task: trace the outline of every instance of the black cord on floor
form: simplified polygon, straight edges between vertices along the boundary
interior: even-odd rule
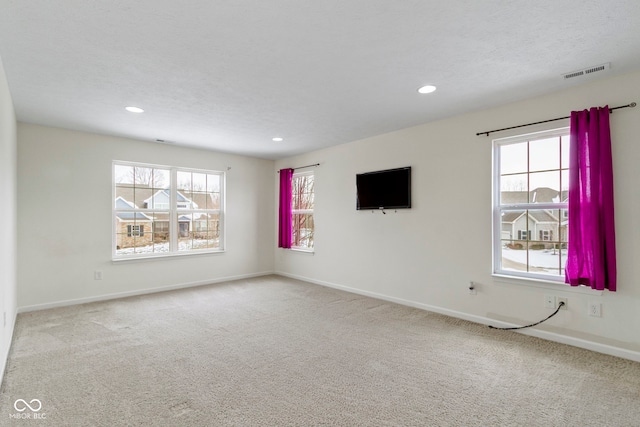
[[[556,308],[555,312],[550,315],[546,318],[542,320],[535,323],[524,326],[516,327],[496,327],[491,325],[487,326],[492,329],[503,330],[514,330],[527,328],[535,326],[544,322],[557,314],[561,308],[561,307],[565,305],[565,303],[564,302],[560,302],[557,309]]]

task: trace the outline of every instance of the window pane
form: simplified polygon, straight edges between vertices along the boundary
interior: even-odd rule
[[[506,211],[502,213],[501,230],[501,255],[502,268],[506,270],[522,271],[540,274],[559,275],[564,274],[564,265],[566,261],[566,218],[563,218],[567,210],[541,210],[515,211]]]
[[[116,186],[115,191],[115,205],[114,205],[116,209],[133,209],[134,192],[133,187],[126,187]]]
[[[205,192],[207,188],[207,175],[202,173],[192,173],[192,191],[195,192]]]
[[[207,177],[207,190],[208,192],[212,192],[219,193],[220,191],[220,175],[208,174]]]
[[[140,167],[136,166],[134,169],[134,185],[137,187],[153,187],[153,169],[146,167]]]
[[[557,169],[560,167],[560,145],[559,137],[555,137],[553,138],[531,141],[529,145],[529,171],[539,171]]]
[[[178,210],[190,209],[194,209],[193,194],[189,192],[183,191],[176,192],[176,202]]]
[[[146,208],[148,209],[169,210],[170,206],[170,190],[148,190],[150,197],[144,200],[140,207],[144,207],[146,203]],[[139,194],[144,195],[144,193],[142,192]]]
[[[166,244],[168,251],[169,231],[169,223],[168,214],[158,213],[152,214],[154,220],[152,226],[153,237],[153,241],[155,245]]]
[[[136,219],[129,221],[116,221],[116,254],[128,254],[152,252],[152,242],[151,223],[148,219],[141,220]]]
[[[566,169],[570,168],[569,167],[570,151],[570,137],[567,135],[561,137],[561,148],[562,152],[561,159],[561,168]]]
[[[178,220],[178,233],[179,237],[178,246],[178,251],[189,251],[203,249],[220,248],[219,233],[219,214],[193,213],[191,214],[181,214]]]
[[[561,200],[562,202],[566,202],[568,198],[569,178],[569,171],[567,170],[562,170],[561,173],[561,188],[563,192]]]
[[[529,246],[528,256],[529,266],[529,272],[540,274],[559,275],[564,266],[564,262],[566,262],[566,257],[562,257],[563,254],[556,244],[550,243],[535,243],[531,242]]]
[[[313,214],[293,214],[292,217],[293,237],[292,246],[296,247],[313,248],[314,228]]]
[[[566,244],[562,245],[559,250],[560,254],[560,268],[559,275],[561,276],[565,276],[565,270],[567,259],[567,251]]]
[[[531,173],[529,177],[530,193],[530,203],[540,203],[559,202],[558,195],[560,188],[560,171],[557,170],[552,172],[543,172]]]
[[[518,230],[526,228],[525,211],[506,211],[502,213],[501,220],[501,240],[507,244],[513,244],[520,238]]]
[[[313,175],[302,175],[294,177],[292,185],[292,209],[296,210],[300,210],[307,209],[305,210],[313,209],[314,200],[314,184]]]
[[[514,242],[510,241],[502,241],[501,250],[501,269],[524,272],[528,271],[527,265],[528,243],[525,241]]]
[[[208,209],[220,209],[220,193],[208,193],[206,196],[206,204],[205,208]]]
[[[190,209],[205,209],[207,204],[207,193],[201,192],[203,193],[193,193],[190,195],[192,208]]]
[[[190,192],[191,190],[191,174],[190,172],[178,171],[177,174],[177,187],[178,191]]]
[[[521,143],[500,146],[500,172],[502,175],[507,174],[527,172],[527,142],[523,142]]]
[[[561,249],[566,249],[568,240],[568,209],[564,209],[559,211],[559,240],[561,244]]]
[[[501,190],[500,201],[501,204],[507,204],[528,203],[527,174],[519,174],[517,175],[513,175],[501,177],[500,182],[500,192]]]
[[[152,201],[153,190],[149,188],[140,188],[136,187],[134,190],[134,199],[133,201],[136,207],[140,209],[153,208],[153,199]]]
[[[529,271],[534,273],[554,275],[564,275],[564,268],[566,261],[567,248],[566,229],[566,217],[567,209],[563,210],[529,210],[529,216],[534,220],[530,222],[535,230],[535,241],[530,242],[528,258],[529,262]]]
[[[116,185],[123,185],[132,186],[134,182],[134,167],[132,166],[119,165],[115,165],[114,172],[114,178]]]
[[[170,171],[166,169],[154,169],[154,177],[153,184],[154,188],[159,189],[170,189]]]

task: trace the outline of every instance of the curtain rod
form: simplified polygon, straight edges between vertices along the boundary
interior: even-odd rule
[[[568,119],[571,117],[570,116],[557,118],[541,121],[520,125],[499,129],[481,132],[476,133],[476,136],[484,135],[489,136],[489,134],[501,131],[519,128],[533,125],[551,122],[561,120]],[[636,101],[626,105],[615,107],[609,109],[611,114],[614,110],[625,108],[633,108],[637,106]]]
[[[315,163],[317,164],[312,164],[304,166],[297,167],[291,168],[291,169],[295,170],[300,169],[312,167],[316,167],[320,165],[319,163]],[[281,171],[277,171],[278,173]]]

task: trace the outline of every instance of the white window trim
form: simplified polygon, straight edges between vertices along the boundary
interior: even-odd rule
[[[112,260],[117,262],[135,260],[163,258],[222,253],[226,252],[226,217],[225,213],[226,201],[226,172],[222,171],[189,168],[145,163],[114,160],[112,164],[112,228],[111,232],[112,240]],[[116,225],[118,221],[116,214],[124,209],[116,209],[114,202],[116,195],[115,169],[117,165],[126,166],[135,166],[170,170],[170,204],[169,209],[147,208],[132,207],[131,212],[135,213],[156,212],[169,213],[169,252],[119,255],[116,253],[117,243],[117,236]],[[186,209],[177,207],[177,175],[178,171],[184,172],[214,174],[220,176],[220,209]],[[178,227],[170,225],[177,224],[179,215],[191,214],[200,212],[219,214],[220,240],[219,248],[202,249],[187,251],[178,251]]]
[[[314,171],[305,171],[292,174],[292,180],[304,176],[314,176],[314,206],[315,204],[315,176]],[[314,246],[310,248],[303,246],[291,246],[290,250],[307,253],[315,253],[315,237],[314,239]],[[315,217],[313,209],[292,209],[292,216],[298,214],[310,214],[314,216],[314,226],[315,224]],[[315,234],[315,227],[314,232]]]
[[[525,141],[567,135],[570,127],[562,127],[549,130],[494,139],[492,143],[492,228],[492,276],[506,279],[516,279],[544,283],[564,284],[564,276],[513,271],[500,268],[501,260],[501,246],[496,242],[501,242],[501,212],[511,210],[542,210],[546,209],[557,210],[568,209],[568,203],[527,203],[515,205],[499,205],[500,185],[500,152],[499,147],[504,145],[513,144]]]

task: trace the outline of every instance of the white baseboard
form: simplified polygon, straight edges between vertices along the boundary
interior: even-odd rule
[[[187,288],[245,279],[275,274],[273,271],[268,272],[263,272],[219,278],[178,284],[159,287],[108,294],[104,294],[90,297],[58,301],[47,303],[18,307],[17,312],[21,313],[81,304],[115,299],[149,294]]]
[[[521,326],[497,320],[448,309],[436,306],[425,304],[350,287],[281,272],[276,272],[275,274],[319,285],[324,286],[403,305],[441,314],[484,325],[492,325],[498,327],[510,327]],[[640,352],[568,336],[546,331],[535,329],[523,329],[516,332],[526,335],[581,348],[630,360],[640,362]]]

